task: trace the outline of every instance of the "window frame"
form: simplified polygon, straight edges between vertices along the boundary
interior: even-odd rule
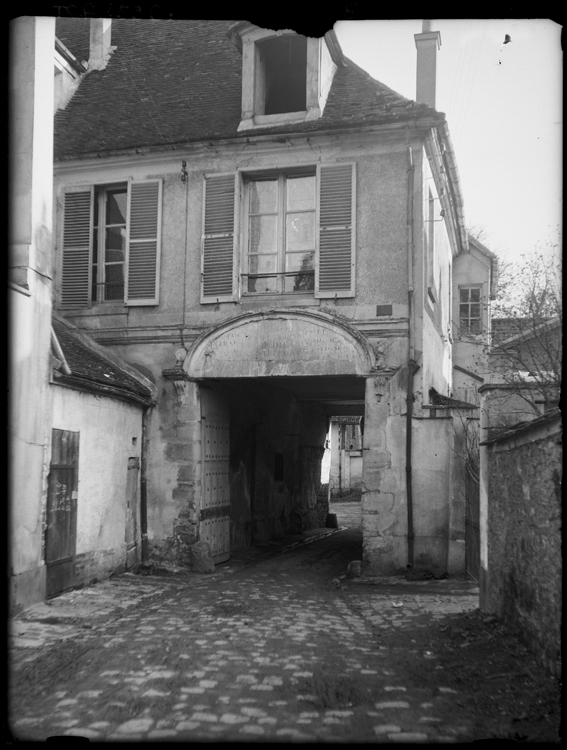
[[[163,179],[159,178],[131,179],[62,186],[61,191],[59,233],[57,301],[58,309],[65,311],[116,307],[155,306],[159,303],[163,189]],[[104,201],[106,191],[126,187],[127,199],[123,269],[124,289],[122,297],[118,299],[99,300],[99,293],[93,301],[93,283],[100,283],[93,280],[95,201]],[[104,278],[105,271],[99,274],[99,265],[106,265],[104,251],[104,228],[100,237],[100,229],[103,216],[99,211],[98,223],[99,235],[97,243],[97,277]],[[73,208],[71,198],[75,194],[83,205],[76,204]]]
[[[311,296],[316,299],[354,298],[356,293],[356,259],[357,177],[356,162],[341,161],[322,164],[304,164],[265,168],[241,168],[233,172],[215,172],[203,174],[201,254],[201,286],[200,303],[204,305],[227,302],[238,303],[244,295],[248,299],[260,297],[266,298],[297,297],[301,294]],[[248,251],[245,227],[247,223],[247,208],[243,183],[256,177],[267,178],[281,174],[312,174],[316,173],[315,230],[315,290],[284,293],[277,292],[244,293],[244,274],[248,273],[247,259]],[[231,226],[227,226],[228,211],[232,217]]]
[[[242,192],[243,196],[242,213],[241,258],[240,289],[242,297],[274,296],[290,296],[295,297],[302,294],[310,296],[315,295],[315,269],[317,256],[318,186],[317,166],[300,170],[295,169],[269,170],[265,172],[242,173]],[[313,213],[313,286],[311,290],[285,291],[285,279],[287,275],[291,276],[300,272],[286,271],[286,217],[288,212],[286,207],[287,187],[288,179],[303,177],[314,177],[313,208],[303,213]],[[267,182],[272,181],[277,181],[276,242],[276,250],[272,254],[276,256],[276,271],[250,275],[249,266],[250,257],[249,246],[250,192],[249,186],[254,182]],[[276,289],[268,291],[248,291],[248,280],[252,276],[258,278],[276,276]]]
[[[91,305],[99,305],[120,304],[125,302],[126,296],[127,249],[128,237],[129,213],[128,208],[129,198],[128,181],[119,183],[98,184],[93,186],[93,220],[92,228],[93,234],[91,242],[90,267],[91,286],[90,301]],[[118,262],[106,262],[106,230],[110,225],[106,223],[107,210],[106,203],[106,197],[110,191],[123,191],[126,199],[123,250],[124,256],[122,261],[123,279],[122,283],[123,289],[122,298],[104,299],[103,295],[106,291],[106,265],[118,265]],[[94,235],[95,229],[98,233],[97,248],[97,263],[94,262],[94,252],[95,244]],[[94,278],[94,265],[97,265],[97,279]],[[98,211],[98,223],[94,221]],[[97,291],[93,300],[93,289]]]
[[[465,285],[459,285],[458,290],[459,295],[458,304],[458,325],[460,334],[468,336],[480,336],[483,332],[483,319],[484,315],[483,294],[483,284],[467,284]],[[468,324],[465,329],[462,323],[463,319],[461,315],[461,305],[468,305],[469,313],[466,318]],[[472,304],[478,304],[479,308],[479,317],[472,318],[470,314]],[[470,290],[479,290],[479,298],[478,302],[470,300]],[[475,332],[471,330],[470,322],[474,320],[479,320],[479,331]],[[463,303],[461,297],[461,292],[465,290],[469,291],[469,299]]]

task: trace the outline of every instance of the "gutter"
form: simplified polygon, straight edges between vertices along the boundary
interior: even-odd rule
[[[447,122],[445,121],[436,125],[442,144],[445,146],[442,156],[443,162],[449,178],[448,183],[454,217],[458,232],[457,233],[460,246],[459,253],[468,251],[468,235],[466,230],[464,212],[464,201],[461,188],[459,173],[454,150],[449,132]]]
[[[426,134],[432,127],[438,127],[440,123],[439,117],[435,118],[429,116],[420,118],[415,116],[402,120],[362,124],[358,123],[348,124],[343,122],[332,125],[328,124],[325,129],[321,129],[256,133],[254,130],[247,130],[233,136],[205,137],[165,144],[143,145],[116,149],[100,150],[71,155],[67,154],[56,156],[54,160],[54,168],[56,172],[59,165],[63,169],[65,165],[85,167],[82,162],[92,160],[93,164],[99,164],[101,159],[120,157],[127,159],[132,156],[161,155],[166,154],[176,161],[185,154],[210,153],[211,147],[218,148],[231,145],[241,148],[244,141],[248,145],[254,145],[258,142],[273,142],[282,143],[282,139],[306,139],[316,137],[334,136],[354,133],[370,134],[390,132],[395,135],[397,131],[405,131],[409,128]]]

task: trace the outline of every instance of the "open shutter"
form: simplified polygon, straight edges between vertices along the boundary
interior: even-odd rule
[[[202,284],[201,303],[207,303],[234,301],[237,297],[236,231],[235,227],[236,205],[236,174],[230,174],[205,176],[202,258]]]
[[[355,164],[341,164],[325,166],[321,165],[319,169],[319,231],[316,268],[316,285],[315,296],[319,298],[352,297],[355,293]]]
[[[61,308],[83,308],[89,306],[91,282],[91,263],[93,195],[94,191],[93,187],[69,188],[64,195],[62,253],[60,299]]]
[[[159,281],[162,191],[162,180],[131,181],[128,186],[128,203],[125,304],[129,306],[157,305],[159,301]]]

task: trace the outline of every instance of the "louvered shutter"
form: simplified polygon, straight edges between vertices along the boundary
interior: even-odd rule
[[[92,234],[93,187],[82,187],[68,189],[64,195],[62,253],[60,299],[61,308],[83,308],[89,306],[91,282],[91,256]]]
[[[238,287],[237,280],[235,209],[236,205],[236,174],[231,174],[205,176],[202,257],[202,284],[201,303],[212,303],[236,300]]]
[[[126,281],[125,304],[129,306],[157,305],[159,301],[159,283],[161,230],[162,180],[131,181],[128,186],[128,204],[126,266]]]
[[[321,165],[319,171],[319,230],[316,269],[316,286],[315,297],[320,298],[351,297],[355,294],[355,164],[342,164],[325,166]]]

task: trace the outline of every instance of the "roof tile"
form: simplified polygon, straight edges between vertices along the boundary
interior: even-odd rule
[[[150,389],[111,360],[87,345],[83,339],[84,333],[74,332],[68,325],[54,318],[52,321],[52,325],[68,365],[71,371],[71,377],[74,382],[83,381],[92,387],[102,385],[123,392],[125,397],[148,401],[153,398]],[[66,376],[60,376],[60,380],[64,381]]]

